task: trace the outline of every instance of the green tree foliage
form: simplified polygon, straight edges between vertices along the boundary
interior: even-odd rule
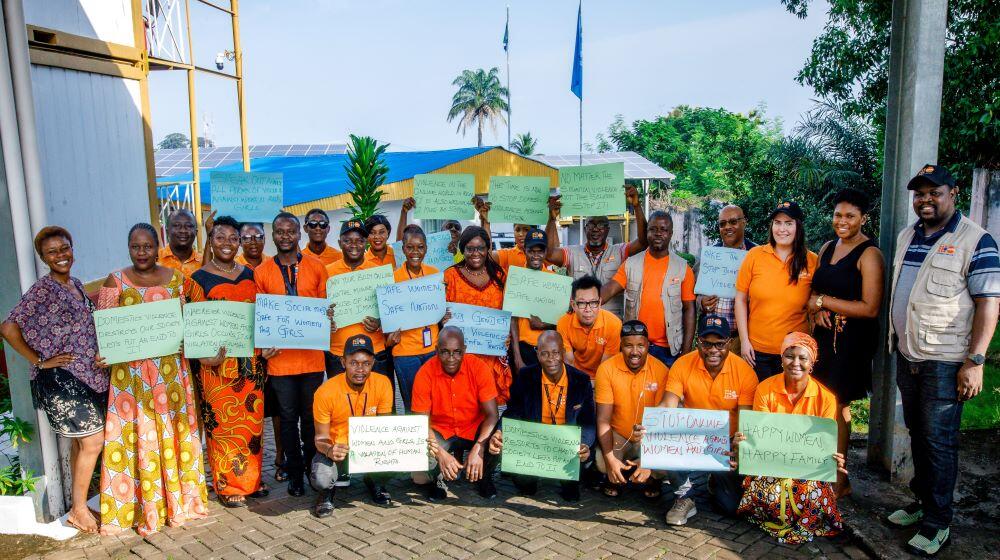
[[[170,133],[157,145],[157,149],[173,149],[186,148],[190,147],[190,141],[187,136],[182,133]]]
[[[498,68],[493,67],[488,72],[483,69],[463,71],[452,83],[459,88],[454,95],[447,117],[448,123],[460,116],[457,130],[464,136],[469,127],[477,126],[477,146],[483,147],[483,127],[488,123],[495,136],[498,123],[507,123],[503,113],[508,110],[509,91],[501,83],[498,76]]]
[[[511,143],[511,149],[522,155],[533,155],[537,146],[537,139],[533,137],[530,132],[527,132],[522,134],[516,134]]]
[[[373,138],[350,135],[350,141],[347,148],[347,163],[344,167],[352,187],[350,194],[353,203],[346,205],[355,218],[363,221],[377,213],[383,194],[381,187],[385,182],[389,169],[382,156],[390,144],[380,144]]]
[[[948,5],[947,42],[945,58],[939,160],[953,170],[960,184],[970,184],[972,167],[1000,168],[1000,23],[1000,3],[995,0],[949,0]],[[845,113],[872,120],[880,137],[884,129],[888,79],[891,2],[887,0],[830,0],[825,29],[814,41],[811,52],[797,78],[800,83],[811,86],[820,97],[831,99],[844,107]],[[812,0],[781,0],[788,11],[801,18],[806,17]]]

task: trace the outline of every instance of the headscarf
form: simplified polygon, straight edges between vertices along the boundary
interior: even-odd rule
[[[806,349],[811,355],[814,362],[818,359],[818,345],[814,338],[806,333],[798,332],[790,332],[783,340],[781,347],[781,354],[784,354],[785,350],[791,347],[801,347]]]

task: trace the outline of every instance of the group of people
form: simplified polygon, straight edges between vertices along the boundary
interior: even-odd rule
[[[864,231],[870,204],[865,194],[847,189],[833,197],[833,238],[815,254],[808,249],[802,209],[793,201],[782,202],[769,214],[767,239],[757,246],[745,233],[746,219],[740,207],[726,206],[718,216],[719,245],[748,251],[737,276],[735,299],[695,294],[695,269],[671,247],[673,219],[661,210],[644,217],[635,188],[625,186],[625,199],[636,217],[637,237],[618,244],[609,243],[610,223],[604,216],[587,219],[581,245],[559,246],[560,198],[552,196],[546,229],[515,224],[515,248],[495,249],[490,239],[489,202],[473,198],[481,226],[446,222],[456,263],[442,271],[425,264],[426,232],[406,219],[417,200],[405,199],[396,233],[403,255],[395,255],[388,241],[393,227],[384,216],[342,222],[336,248],[327,243],[332,225],[324,210],[310,210],[303,219],[282,211],[269,226],[276,254],[265,255],[265,226],[212,215],[206,222],[205,254],[194,248],[199,226],[188,211],[173,212],[166,223],[167,247],[150,224],[135,224],[126,241],[132,265],[110,274],[95,294],[70,274],[74,262],[72,234],[56,225],[38,231],[34,247],[49,270],[27,293],[1,326],[5,341],[31,363],[32,392],[56,433],[73,440],[73,501],[68,521],[84,531],[110,533],[134,527],[143,535],[207,515],[206,450],[212,488],[223,506],[239,508],[271,491],[262,479],[264,418],[273,418],[278,478],[292,496],[303,496],[307,480],[317,494],[313,514],[333,515],[335,489],[350,484],[348,422],[353,415],[428,414],[429,471],[411,474],[432,502],[448,498],[448,482],[465,477],[485,499],[497,495],[494,478],[504,447],[505,419],[580,426],[581,481],[562,482],[558,494],[570,503],[579,499],[583,482],[614,498],[634,486],[645,499],[659,500],[666,480],[674,496],[665,523],[682,526],[697,513],[690,472],[652,470],[641,465],[642,413],[648,405],[728,411],[732,437],[731,470],[708,476],[709,504],[722,514],[743,516],[783,542],[798,543],[841,530],[837,500],[851,493],[845,462],[851,402],[868,394],[879,336],[885,269],[883,255]],[[955,209],[958,189],[946,168],[928,164],[909,182],[917,223],[899,234],[891,284],[890,337],[914,457],[913,503],[888,516],[896,526],[921,526],[907,546],[933,556],[949,538],[962,403],[981,391],[984,355],[996,325],[1000,292],[1000,263],[994,238]],[[533,316],[512,321],[507,357],[468,354],[463,331],[443,321],[407,331],[383,332],[377,317],[340,327],[332,319],[329,351],[263,348],[250,358],[233,358],[221,347],[215,357],[189,361],[180,354],[108,365],[98,353],[93,311],[162,300],[254,302],[257,293],[325,298],[328,277],[392,263],[398,283],[442,272],[447,301],[501,309],[510,265],[574,277],[567,312],[553,325]],[[837,483],[738,475],[739,410],[835,418],[839,426]],[[362,477],[376,505],[392,505],[385,474]],[[87,487],[100,456],[100,517],[86,508]],[[531,496],[539,486],[535,477],[511,475],[518,492]]]

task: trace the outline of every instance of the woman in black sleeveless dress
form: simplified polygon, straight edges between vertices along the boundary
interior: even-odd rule
[[[827,243],[820,251],[820,263],[814,274],[809,309],[815,320],[814,336],[819,346],[819,357],[813,373],[814,377],[836,395],[840,409],[838,416],[838,452],[846,454],[850,433],[850,403],[865,398],[871,387],[872,361],[879,342],[877,318],[883,294],[884,261],[881,253],[873,241],[860,231],[866,222],[870,199],[864,193],[846,188],[835,195],[832,225],[838,239]],[[839,475],[836,489],[839,496],[849,495],[851,487],[843,475]]]

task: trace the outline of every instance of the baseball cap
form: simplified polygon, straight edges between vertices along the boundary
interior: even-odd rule
[[[350,232],[355,231],[359,233],[364,237],[367,237],[367,230],[361,220],[352,219],[342,222],[340,231],[340,236]]]
[[[907,184],[907,190],[914,190],[924,184],[930,183],[936,186],[946,185],[950,187],[955,187],[956,183],[954,178],[947,168],[943,166],[930,164],[926,164]]]
[[[771,212],[768,217],[768,221],[773,220],[775,216],[782,213],[792,218],[801,221],[805,220],[804,214],[799,205],[795,202],[786,200],[779,203]]]
[[[363,351],[369,353],[374,357],[375,353],[371,339],[365,335],[357,335],[348,339],[344,347],[344,355],[345,357],[356,352]]]
[[[538,228],[531,228],[528,232],[525,238],[524,245],[526,249],[536,246],[547,247],[547,238],[545,232]]]
[[[699,319],[698,328],[698,336],[704,336],[710,334],[714,334],[726,338],[731,338],[731,328],[727,319],[721,315],[713,314],[706,314]]]

